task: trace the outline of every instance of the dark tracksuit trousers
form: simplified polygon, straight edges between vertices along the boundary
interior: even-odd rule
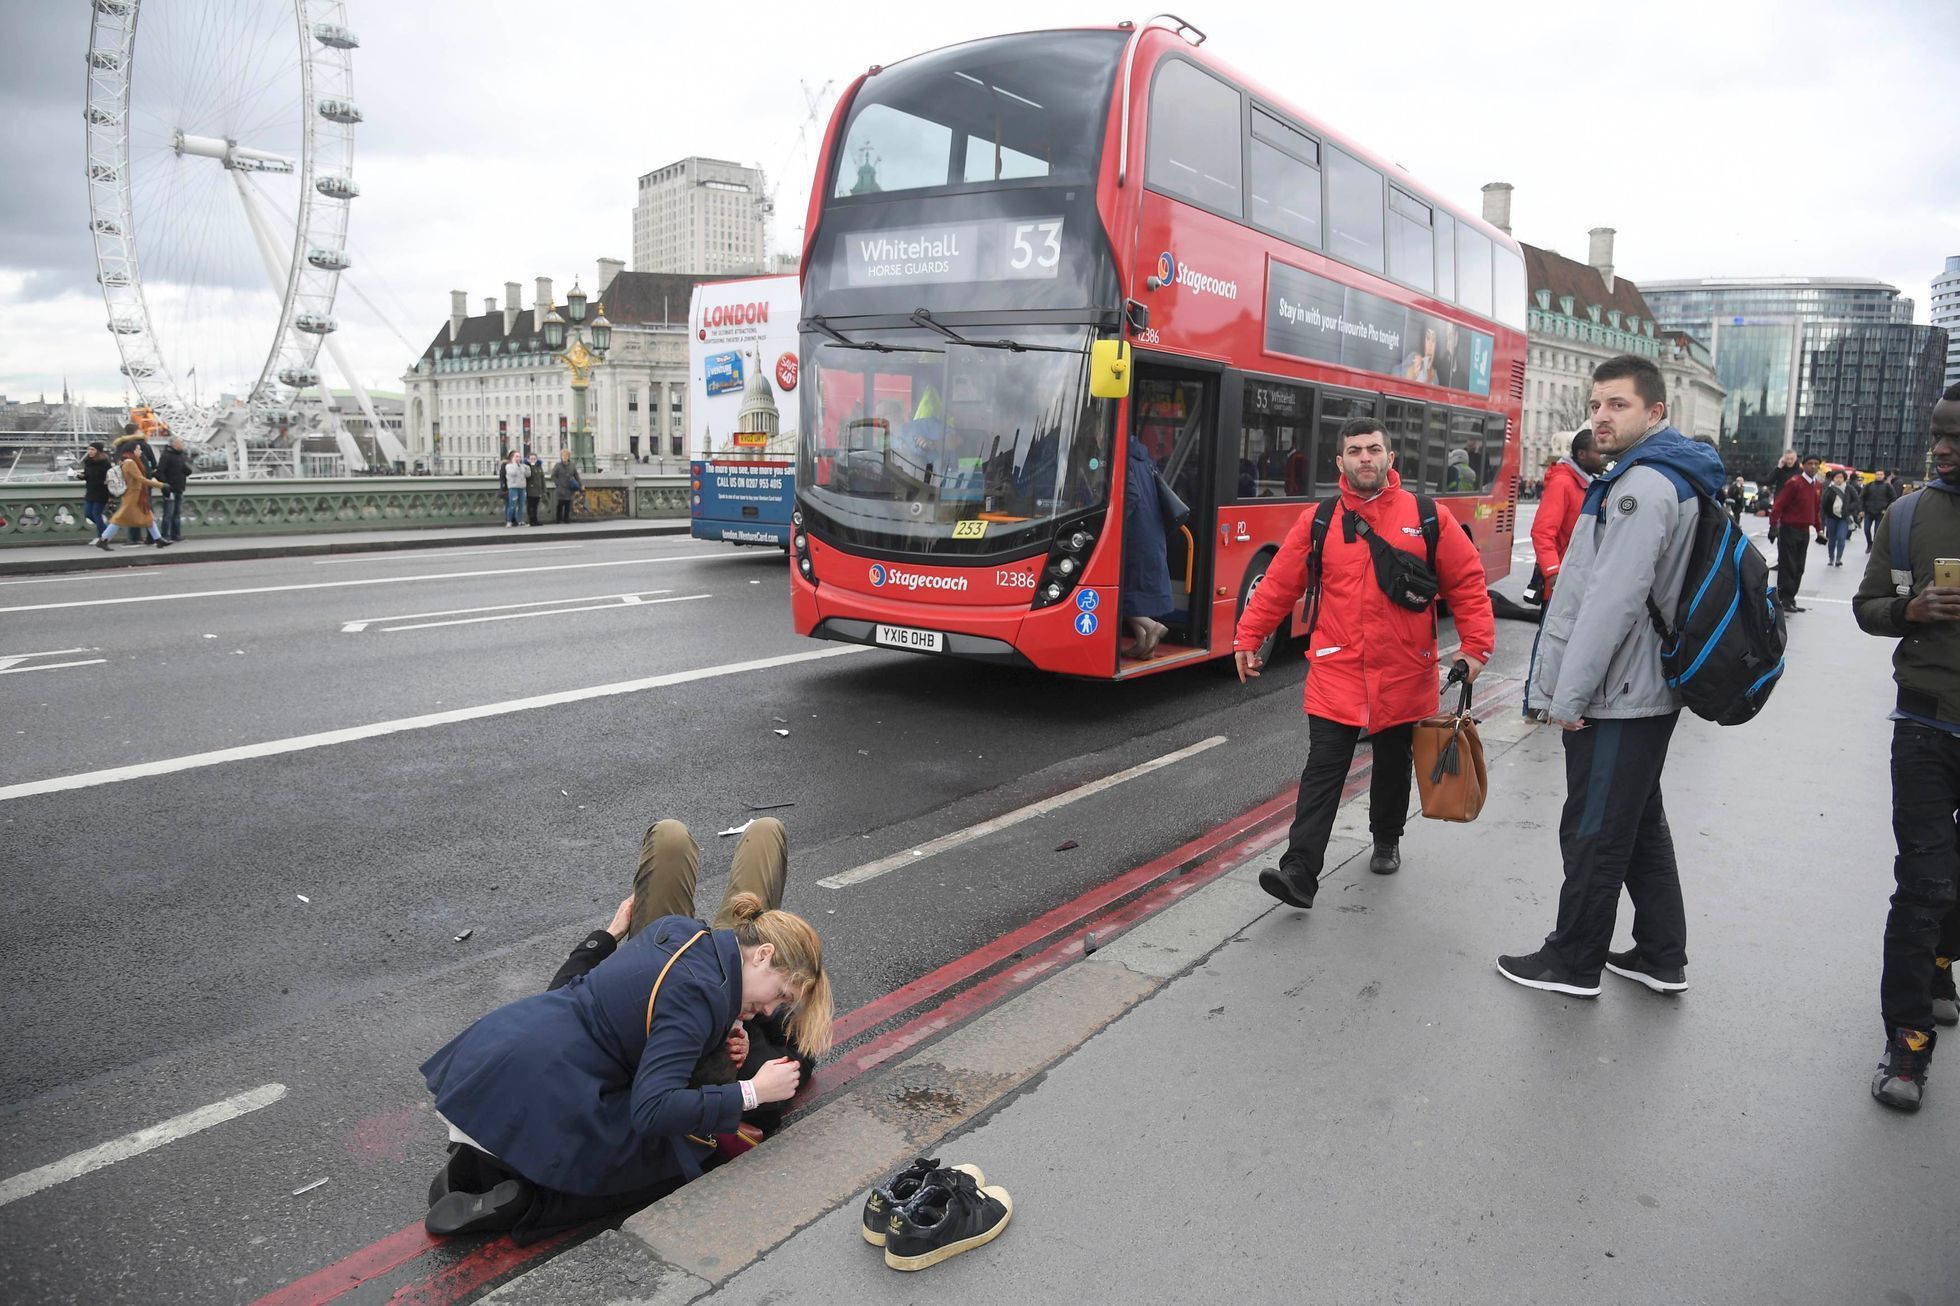
[[[1663,805],[1661,778],[1671,737],[1679,717],[1678,711],[1655,717],[1593,720],[1581,730],[1564,732],[1567,796],[1559,826],[1564,870],[1556,925],[1545,944],[1576,976],[1591,982],[1600,976],[1614,931],[1622,886],[1634,904],[1633,939],[1644,959],[1658,968],[1686,966],[1686,920],[1673,845]]]
[[[1960,809],[1960,736],[1912,721],[1895,721],[1891,760],[1893,788],[1893,827],[1898,853],[1895,859],[1895,888],[1886,924],[1880,1006],[1888,1038],[1898,1027],[1932,1032],[1931,991],[1937,956],[1952,959],[1960,949],[1960,825],[1956,825],[1956,809]]]
[[[1805,527],[1784,525],[1778,528],[1777,541],[1776,585],[1778,602],[1787,606],[1795,603],[1806,566],[1808,550],[1811,544],[1811,530]]]
[[[1325,853],[1361,729],[1309,714],[1309,755],[1300,782],[1295,813],[1282,863],[1318,878],[1324,866]],[[1370,831],[1378,843],[1400,841],[1411,799],[1413,722],[1385,728],[1371,733]]]

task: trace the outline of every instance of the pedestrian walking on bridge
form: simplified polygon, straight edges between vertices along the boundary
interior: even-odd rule
[[[1660,371],[1649,359],[1622,354],[1595,368],[1589,405],[1597,446],[1616,463],[1589,486],[1543,629],[1535,683],[1552,723],[1563,729],[1567,794],[1558,831],[1564,872],[1555,926],[1537,952],[1498,957],[1499,974],[1523,986],[1596,998],[1603,967],[1662,993],[1686,990],[1686,919],[1672,838],[1663,804],[1660,780],[1683,700],[1662,674],[1659,636],[1646,609],[1653,595],[1673,613],[1689,564],[1700,508],[1696,490],[1715,496],[1723,481],[1722,462],[1714,450],[1666,424],[1665,386]],[[1634,902],[1633,949],[1610,954],[1622,886]]]
[[[92,543],[107,527],[107,506],[111,497],[107,483],[108,473],[113,461],[101,441],[91,441],[82,461],[82,473],[84,484],[84,517],[90,525]]]
[[[1409,808],[1414,723],[1438,709],[1437,587],[1451,606],[1469,679],[1474,680],[1494,652],[1495,624],[1481,557],[1446,507],[1404,490],[1382,422],[1358,417],[1342,426],[1339,439],[1340,494],[1300,514],[1236,626],[1235,657],[1240,682],[1260,674],[1259,650],[1316,582],[1305,698],[1310,744],[1286,847],[1277,870],[1262,871],[1258,883],[1271,895],[1295,907],[1312,907],[1343,787],[1357,742],[1365,730],[1373,748],[1369,819],[1374,848],[1369,870],[1388,875],[1401,869],[1399,846]],[[1391,575],[1413,566],[1427,578],[1430,600],[1415,606],[1390,598]]]
[[[1842,559],[1855,517],[1855,506],[1848,487],[1847,473],[1840,469],[1832,472],[1820,496],[1820,509],[1827,547],[1827,566],[1842,566]]]
[[[169,435],[167,446],[158,461],[157,477],[167,486],[162,498],[159,530],[165,539],[175,543],[182,540],[182,507],[193,465],[182,437]]]
[[[154,517],[151,491],[166,488],[163,482],[148,475],[134,444],[119,442],[119,448],[126,450],[119,468],[125,485],[117,510],[96,540],[96,547],[110,552],[109,538],[119,529],[125,528],[137,533],[137,539],[140,544],[141,532],[147,531],[152,543],[159,548],[168,548],[172,542],[163,537]]]
[[[1535,515],[1530,535],[1541,586],[1542,602],[1548,607],[1560,566],[1578,520],[1585,493],[1594,478],[1604,470],[1605,460],[1598,450],[1592,429],[1583,427],[1572,438],[1569,454],[1551,467],[1545,475],[1543,497]],[[1528,673],[1522,706],[1526,718],[1543,719],[1542,709],[1533,707]],[[1531,666],[1535,667],[1543,630],[1542,619],[1533,644]]]
[[[575,498],[581,486],[576,467],[568,450],[560,449],[557,462],[551,468],[551,479],[555,501],[554,520],[558,525],[571,523]]]
[[[1922,1103],[1938,1025],[1960,1023],[1953,966],[1960,953],[1960,692],[1960,476],[1960,384],[1949,388],[1933,410],[1932,477],[1921,490],[1891,505],[1877,529],[1872,552],[1853,605],[1857,622],[1867,633],[1899,640],[1892,659],[1897,690],[1891,755],[1895,886],[1885,927],[1880,1002],[1887,1046],[1872,1085],[1873,1096],[1883,1105],[1914,1112]],[[1895,567],[1895,552],[1903,552],[1905,567]]]
[[[1774,499],[1770,513],[1769,536],[1777,547],[1776,584],[1778,600],[1785,611],[1793,613],[1806,611],[1796,600],[1807,563],[1807,553],[1813,532],[1818,543],[1825,542],[1821,512],[1820,457],[1813,454],[1803,458],[1801,474],[1784,480]]]
[[[1880,470],[1874,481],[1865,488],[1863,501],[1864,515],[1863,524],[1868,554],[1872,552],[1874,533],[1878,522],[1890,505],[1900,497],[1896,477],[1886,471]]]

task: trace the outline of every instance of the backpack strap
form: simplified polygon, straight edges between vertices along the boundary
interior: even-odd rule
[[[1890,543],[1890,570],[1896,593],[1903,598],[1912,595],[1912,568],[1910,546],[1910,534],[1917,503],[1924,491],[1916,490],[1894,501],[1885,515]]]
[[[1426,495],[1416,494],[1415,498],[1418,506],[1419,524],[1425,542],[1427,554],[1426,561],[1431,571],[1435,573],[1440,530],[1439,520],[1435,502]]]
[[[672,954],[660,972],[650,992],[646,1013],[646,1036],[650,1037],[655,1001],[661,986],[667,974],[685,951],[707,934],[706,929],[697,932],[684,944]]]
[[[1341,496],[1337,493],[1317,505],[1310,529],[1310,545],[1307,557],[1307,616],[1305,637],[1309,642],[1317,625],[1320,605],[1325,540],[1334,516],[1341,508]]]

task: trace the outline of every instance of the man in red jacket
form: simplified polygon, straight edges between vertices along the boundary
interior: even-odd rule
[[[1801,474],[1786,479],[1777,491],[1771,507],[1769,533],[1778,550],[1776,584],[1778,600],[1785,612],[1802,612],[1808,610],[1797,605],[1796,599],[1805,568],[1811,533],[1815,532],[1818,543],[1823,543],[1819,473],[1821,458],[1815,454],[1803,458]]]
[[[1605,458],[1598,452],[1592,429],[1583,426],[1573,435],[1569,456],[1561,459],[1547,471],[1530,535],[1540,578],[1540,600],[1548,611],[1556,575],[1576,524],[1587,487],[1604,468]],[[1528,675],[1523,705],[1524,716],[1542,720],[1542,712],[1531,705]],[[1539,640],[1534,638],[1531,669],[1534,674]]]
[[[1371,735],[1373,758],[1370,800],[1371,872],[1390,875],[1400,868],[1399,842],[1410,804],[1412,724],[1438,709],[1438,659],[1435,604],[1414,611],[1391,600],[1381,583],[1367,534],[1421,561],[1428,555],[1417,497],[1402,488],[1382,424],[1370,417],[1350,420],[1339,433],[1340,513],[1325,534],[1305,696],[1310,744],[1287,846],[1277,869],[1261,872],[1260,887],[1291,906],[1311,907],[1352,754],[1363,729]],[[1494,620],[1481,557],[1446,507],[1436,503],[1436,571],[1458,627],[1461,657],[1473,682],[1494,651]],[[1240,681],[1260,674],[1259,650],[1306,592],[1313,520],[1324,504],[1302,512],[1239,619],[1233,647]]]

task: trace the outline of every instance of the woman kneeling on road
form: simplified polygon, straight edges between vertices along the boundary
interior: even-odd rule
[[[831,1046],[832,1000],[819,937],[806,920],[779,909],[786,872],[786,839],[779,821],[756,821],[738,846],[728,892],[711,928],[691,917],[699,849],[679,821],[659,821],[646,835],[634,894],[621,904],[612,926],[582,941],[548,991],[488,1013],[421,1066],[439,1113],[451,1129],[452,1155],[431,1188],[427,1229],[438,1235],[508,1230],[523,1244],[616,1210],[645,1206],[697,1176],[716,1152],[716,1135],[735,1135],[745,1112],[793,1097],[805,1068],[792,1056],[756,1063],[743,1022],[787,1011],[782,1024],[792,1051],[815,1058]],[[748,1079],[714,1084],[716,1065],[753,1068]],[[607,939],[627,936],[608,956]]]

